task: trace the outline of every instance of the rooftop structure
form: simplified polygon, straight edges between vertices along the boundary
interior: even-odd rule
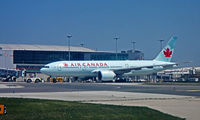
[[[52,45],[36,45],[20,44],[0,44],[0,49],[5,50],[27,50],[42,51],[68,51],[68,46],[64,46]],[[70,46],[70,50],[72,51],[85,52],[96,52],[96,51],[85,47],[77,46]]]

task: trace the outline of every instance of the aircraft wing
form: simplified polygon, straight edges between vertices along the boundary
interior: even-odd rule
[[[152,65],[148,66],[134,67],[127,68],[115,69],[111,70],[117,75],[121,75],[125,73],[131,72],[133,70],[140,70],[144,68],[152,68],[153,69],[155,67],[162,67],[168,69],[166,68],[171,68],[172,66],[177,65],[176,62],[175,64],[165,65]]]

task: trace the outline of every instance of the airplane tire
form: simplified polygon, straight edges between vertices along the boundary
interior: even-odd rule
[[[31,83],[32,81],[33,80],[29,79],[28,78],[27,83]]]
[[[41,80],[37,79],[36,78],[35,83],[39,83],[39,81]]]

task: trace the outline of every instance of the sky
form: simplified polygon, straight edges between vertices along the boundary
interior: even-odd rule
[[[164,40],[163,47],[172,36],[177,36],[178,38],[176,45],[173,61],[180,62],[192,61],[191,66],[200,66],[200,38],[199,40],[200,32],[200,0],[0,0],[0,43],[5,44],[31,44],[54,45],[68,45],[67,38],[66,39],[67,34],[72,34],[71,45],[78,46],[83,43],[85,47],[101,51],[108,51],[115,52],[115,41],[113,38],[117,36],[121,39],[118,40],[118,51],[127,50],[132,49],[132,42],[135,41],[136,49],[144,52],[144,59],[153,59],[158,53],[160,49],[160,44],[158,40]]]

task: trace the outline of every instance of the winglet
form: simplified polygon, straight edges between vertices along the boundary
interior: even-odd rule
[[[176,41],[178,38],[176,37],[172,37],[167,44],[158,55],[154,60],[159,61],[161,61],[170,62],[174,52],[174,49]]]

